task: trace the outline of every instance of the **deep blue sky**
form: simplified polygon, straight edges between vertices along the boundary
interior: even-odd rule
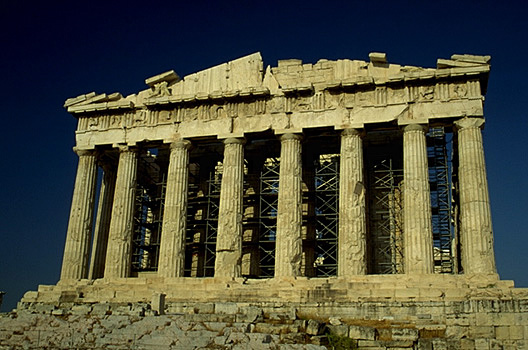
[[[391,63],[435,67],[437,58],[448,58],[454,53],[488,54],[492,56],[492,67],[485,107],[487,120],[484,137],[494,224],[497,266],[502,279],[514,279],[517,286],[528,287],[528,237],[526,228],[528,223],[528,142],[527,91],[528,63],[528,12],[523,2],[493,1],[314,1],[208,2],[187,0],[167,3],[142,1],[139,6],[132,1],[107,3],[46,1],[40,3],[5,1],[0,2],[0,85],[2,101],[0,105],[2,162],[0,178],[3,199],[0,203],[0,289],[7,292],[2,310],[11,310],[26,290],[36,290],[38,284],[54,284],[58,280],[78,156],[72,152],[76,122],[62,107],[64,100],[90,91],[129,94],[145,88],[144,79],[173,68],[181,76],[257,51],[261,51],[266,65],[276,65],[278,59],[296,58],[314,63],[321,58],[333,59],[344,58],[368,60],[368,53],[374,51],[386,52]]]

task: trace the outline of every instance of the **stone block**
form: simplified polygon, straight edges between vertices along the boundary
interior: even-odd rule
[[[419,337],[422,338],[437,338],[444,337],[446,332],[446,326],[444,325],[426,325],[419,328]]]
[[[407,328],[393,328],[392,331],[392,339],[395,340],[411,340],[413,341],[418,339],[418,331],[417,329]]]
[[[465,315],[461,314],[457,315],[453,316],[455,317],[448,316],[446,319],[446,325],[463,326],[469,326],[470,324],[469,318]]]
[[[489,340],[480,338],[481,339],[475,339],[475,350],[489,350],[490,348]]]
[[[392,332],[390,328],[378,328],[377,331],[377,337],[379,340],[388,341],[392,340]]]
[[[134,304],[130,309],[130,315],[133,316],[144,316],[145,314],[145,306],[140,304]],[[159,313],[157,312],[155,313],[159,315]]]
[[[465,338],[464,339],[460,339],[460,350],[475,350],[475,342],[473,339],[469,339]]]
[[[322,348],[318,346],[325,346],[329,344],[328,337],[325,335],[320,335],[318,336],[314,336],[310,337],[310,342],[313,344],[307,344],[306,347],[307,350],[310,349],[316,350],[323,349],[328,349],[325,347]]]
[[[109,312],[110,308],[110,305],[106,303],[100,303],[98,304],[94,304],[92,307],[91,315],[95,315],[100,316],[105,315]]]
[[[495,326],[495,331],[496,339],[498,339],[505,340],[510,339],[510,327],[508,326],[497,326],[496,328]]]
[[[235,303],[229,302],[225,302],[227,303],[215,303],[214,308],[215,306],[215,312],[221,314],[235,315],[238,311],[238,305]]]
[[[494,313],[492,318],[493,322],[493,325],[503,325],[505,326],[510,325],[514,325],[516,324],[516,320],[515,313],[507,312],[501,312],[499,313]]]
[[[447,326],[446,329],[445,336],[449,338],[456,338],[458,339],[469,336],[469,327],[461,326]]]
[[[524,339],[524,326],[510,326],[510,339],[513,340],[520,340]]]
[[[357,344],[358,346],[358,348],[363,349],[363,348],[367,349],[378,348],[382,349],[381,348],[385,349],[385,347],[382,347],[378,341],[370,340],[358,340]]]
[[[491,339],[490,342],[490,350],[501,350],[503,349],[503,345],[501,340],[495,339]]]
[[[341,320],[337,317],[329,317],[329,323],[332,325],[340,325],[342,324]]]
[[[399,289],[395,289],[394,293],[396,298],[398,299],[403,298],[416,298],[418,297],[420,293],[420,289],[416,288],[407,288],[403,289],[397,288]]]
[[[325,327],[325,323],[315,320],[310,319],[312,320],[308,320],[306,328],[306,333],[309,335],[321,335]]]
[[[39,304],[41,303],[32,305],[31,310],[32,312],[42,314],[51,314],[52,311],[55,310],[55,306],[54,305],[46,304]]]
[[[371,340],[375,340],[376,336],[376,332],[375,328],[370,327],[360,326],[351,325],[350,327],[349,325],[349,330],[348,337],[352,338],[353,339]]]
[[[484,338],[488,339],[495,338],[495,327],[491,326],[470,326],[469,329],[469,334],[470,338],[476,339],[479,338]]]
[[[155,312],[160,315],[163,315],[165,312],[165,299],[166,295],[162,293],[153,293],[152,298],[151,305],[151,309]]]
[[[432,342],[433,346],[433,350],[448,350],[448,344],[446,340],[444,339],[433,339]]]
[[[290,344],[303,344],[306,342],[306,338],[305,334],[301,333],[282,333],[284,334],[280,334],[280,339],[281,343]]]
[[[92,310],[92,306],[90,305],[83,304],[81,305],[74,305],[71,309],[72,314],[75,315],[85,315],[89,314]]]
[[[197,314],[213,314],[215,311],[215,304],[213,303],[196,303],[193,308],[193,312]]]
[[[64,309],[56,309],[52,311],[51,314],[55,316],[63,316],[67,314],[68,314],[69,310],[68,311]]]
[[[266,323],[256,323],[254,328],[253,328],[252,332],[279,335],[279,334],[286,333],[290,331],[290,329],[289,325],[274,324]]]
[[[263,320],[263,311],[261,308],[249,306],[250,307],[244,307],[240,308],[240,314],[237,314],[236,317],[237,322],[248,322],[246,323],[262,322]]]
[[[328,325],[327,327],[331,334],[334,334],[340,336],[348,336],[349,332],[349,327],[346,325]]]

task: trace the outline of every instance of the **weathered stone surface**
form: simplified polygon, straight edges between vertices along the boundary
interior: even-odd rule
[[[482,140],[482,102],[489,71],[489,57],[454,55],[448,60],[439,60],[436,70],[390,64],[385,54],[371,53],[369,62],[354,60],[321,61],[310,65],[298,60],[284,60],[264,71],[260,54],[250,55],[180,79],[172,70],[146,80],[150,88],[124,98],[121,94],[86,94],[66,101],[65,105],[78,119],[76,145],[80,158],[60,283],[26,294],[19,304],[19,312],[0,319],[0,346],[76,348],[87,345],[100,348],[160,348],[185,349],[190,347],[244,349],[317,349],[327,341],[326,331],[370,349],[523,348],[528,334],[528,292],[496,276]],[[461,265],[445,274],[433,274],[441,264],[432,243],[426,126],[443,126],[457,134],[458,178],[459,226]],[[394,166],[404,167],[403,182],[391,183],[399,189],[391,194],[392,206],[384,208],[397,231],[391,239],[406,238],[403,246],[391,247],[387,264],[405,264],[404,274],[371,274],[371,256],[382,250],[366,234],[372,209],[377,182],[371,179],[380,169],[376,158],[387,152],[395,155]],[[317,186],[324,182],[314,165],[327,155],[335,168],[333,200],[321,201]],[[104,170],[90,264],[87,255],[93,219],[96,165]],[[338,236],[336,250],[329,252],[320,242],[329,229]],[[263,164],[280,162],[280,170],[268,179],[259,179]],[[323,221],[322,202],[332,208],[331,220]],[[275,277],[260,275],[260,260],[266,255],[267,273]],[[335,259],[324,272],[319,266],[324,259]],[[259,232],[264,226],[268,231],[266,247]],[[404,222],[394,212],[403,204]],[[271,206],[259,219],[260,206]],[[148,215],[150,221],[143,222],[138,213]],[[259,181],[267,186],[263,196]],[[220,199],[215,187],[221,183]],[[162,230],[155,228],[163,218]],[[159,257],[154,254],[160,242]]]
[[[215,312],[221,314],[236,314],[238,311],[238,305],[235,303],[216,303],[215,306]]]
[[[104,172],[100,190],[94,233],[92,252],[90,262],[90,267],[88,277],[90,279],[102,278],[104,275],[105,261],[108,242],[108,236],[112,211],[112,207],[115,189],[116,175],[115,169],[111,166],[108,165],[103,168]]]
[[[418,330],[416,329],[404,328],[395,328],[393,329],[392,330],[392,339],[395,340],[409,340],[413,341],[417,339],[418,339]]]
[[[171,144],[170,159],[167,177],[167,188],[164,206],[162,237],[160,248],[158,275],[164,277],[182,277],[184,269],[187,202],[189,149],[191,145],[189,141],[183,140],[179,140]]]
[[[406,274],[425,274],[433,272],[433,256],[431,208],[429,185],[427,149],[426,144],[425,127],[417,124],[410,124],[404,128],[403,142],[404,172],[404,187],[403,191],[404,213],[403,221],[405,270]]]
[[[241,276],[242,240],[243,195],[244,173],[244,149],[243,151],[244,140],[236,138],[229,138],[224,141],[225,146],[224,150],[223,173],[220,197],[218,227],[216,250],[215,273],[215,277],[229,277],[233,278]]]
[[[96,154],[92,151],[76,150],[79,156],[79,160],[72,202],[62,266],[61,275],[61,280],[76,279],[87,278],[89,254],[95,198],[95,193],[97,177]]]
[[[110,225],[108,246],[105,267],[105,277],[112,277],[116,278],[129,276],[131,268],[130,264],[132,251],[133,219],[135,201],[137,161],[137,152],[133,149],[126,147],[122,147],[120,152],[112,214]]]
[[[348,337],[353,338],[351,339],[375,340],[376,336],[376,331],[375,329],[371,327],[357,326],[351,325],[350,327],[349,325],[349,330]]]
[[[367,247],[366,236],[366,214],[365,216],[366,205],[363,170],[363,147],[360,132],[355,129],[345,129],[341,134],[340,174],[339,191],[340,195],[339,208],[339,244],[338,251],[339,267],[338,276],[343,277],[366,274],[367,270],[366,251]]]
[[[325,326],[324,323],[314,320],[309,320],[306,327],[306,333],[309,335],[320,335],[323,331]]]
[[[301,183],[302,177],[301,144],[301,135],[288,133],[281,136],[281,158],[279,184],[277,223],[277,236],[275,256],[275,277],[295,277],[300,276],[302,259],[302,187]]]
[[[495,260],[493,249],[493,240],[490,205],[481,129],[485,121],[480,118],[464,118],[454,123],[458,127],[460,195],[461,227],[460,235],[462,242],[462,266],[466,274],[496,274]]]

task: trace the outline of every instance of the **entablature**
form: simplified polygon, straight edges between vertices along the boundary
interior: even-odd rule
[[[371,54],[371,62],[344,60],[333,61],[321,60],[315,64],[304,64],[299,60],[279,61],[278,67],[263,69],[261,55],[257,53],[191,75],[181,79],[172,70],[145,80],[151,88],[125,98],[120,94],[99,94],[91,93],[69,99],[64,103],[68,111],[78,118],[77,147],[92,148],[96,145],[153,141],[171,142],[175,137],[229,136],[268,130],[302,129],[331,126],[338,130],[347,127],[362,127],[366,124],[393,122],[398,125],[420,122],[427,123],[432,119],[460,118],[466,116],[483,116],[484,93],[490,68],[488,56],[453,55],[451,60],[438,59],[438,69],[401,66],[383,62],[384,54]]]

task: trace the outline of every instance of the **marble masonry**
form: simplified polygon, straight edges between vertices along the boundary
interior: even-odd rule
[[[493,234],[483,143],[484,101],[490,69],[490,56],[456,55],[438,61],[435,69],[389,63],[385,53],[369,53],[369,60],[320,60],[312,65],[293,58],[265,68],[259,52],[181,78],[172,70],[146,79],[147,89],[125,97],[118,93],[89,93],[66,100],[65,107],[78,121],[75,150],[79,158],[59,283],[26,293],[19,304],[18,312],[54,315],[115,316],[126,311],[146,317],[175,317],[180,314],[233,315],[234,319],[259,309],[246,332],[281,334],[274,342],[280,343],[289,331],[265,330],[259,324],[298,324],[306,342],[320,343],[323,332],[350,339],[359,348],[482,349],[523,349],[528,338],[528,290],[513,287],[513,282],[500,280],[495,266]],[[309,331],[315,319],[322,328]]]

